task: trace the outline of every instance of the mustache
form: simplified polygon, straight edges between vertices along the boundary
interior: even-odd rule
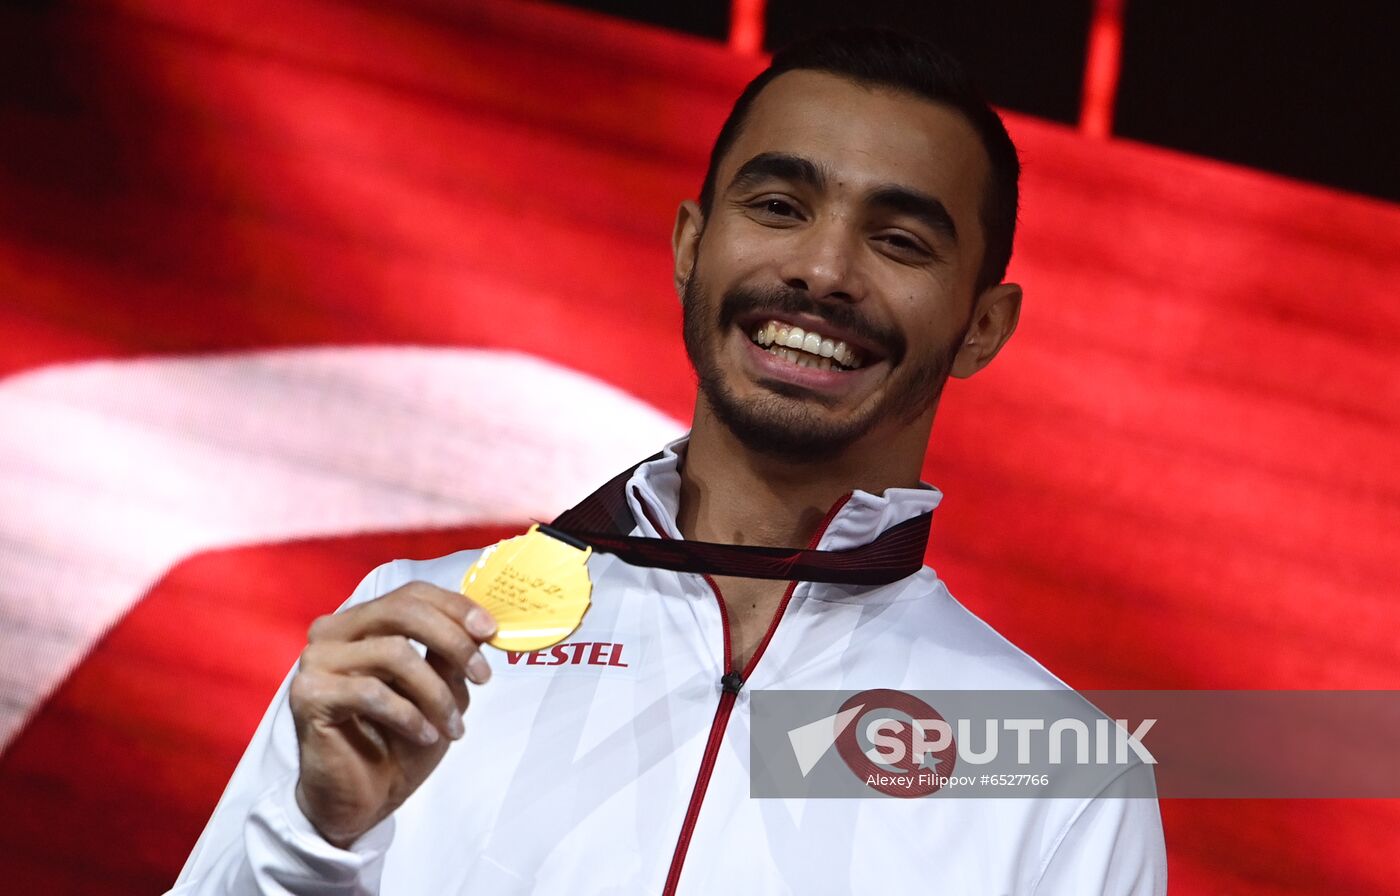
[[[779,312],[811,315],[854,334],[881,350],[892,363],[897,364],[903,359],[907,349],[907,343],[902,333],[893,327],[880,325],[859,312],[854,305],[843,302],[822,302],[815,299],[808,292],[782,285],[764,289],[740,287],[727,291],[722,300],[719,313],[721,327],[729,327],[740,316],[755,312]]]

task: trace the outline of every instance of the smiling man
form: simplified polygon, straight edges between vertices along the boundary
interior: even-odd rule
[[[682,203],[674,236],[677,282],[683,297],[685,343],[699,378],[700,392],[682,482],[681,531],[691,539],[779,545],[805,545],[830,506],[853,489],[879,494],[891,487],[916,488],[940,392],[947,375],[969,376],[988,363],[1012,333],[1020,311],[1021,287],[1000,282],[1009,259],[1019,167],[1002,123],[936,51],[895,85],[887,80],[918,46],[867,35],[864,42],[814,41],[780,54],[742,95],[717,141],[699,203]],[[772,616],[783,587],[754,580],[733,580],[721,584],[743,659]]]
[[[270,709],[173,893],[786,893],[903,892],[927,885],[955,894],[1157,894],[1166,891],[1162,835],[1156,804],[1114,784],[1083,798],[764,800],[750,798],[753,691],[1065,690],[1063,684],[961,607],[921,558],[938,492],[918,481],[940,393],[947,376],[969,377],[990,362],[1015,330],[1022,290],[1003,281],[1014,234],[1019,163],[1001,122],[938,48],[884,31],[821,34],[780,52],[740,98],[717,140],[699,200],[682,202],[672,238],[686,344],[700,383],[691,435],[616,478],[554,524],[592,545],[593,608],[564,648],[524,655],[480,647],[497,624],[457,589],[480,550],[422,562],[396,561],[374,571],[339,612],[316,621],[301,661]]]

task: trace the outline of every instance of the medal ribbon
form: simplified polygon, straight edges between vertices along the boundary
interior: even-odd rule
[[[909,576],[921,568],[933,517],[927,512],[890,527],[870,543],[850,549],[833,551],[740,545],[628,536],[636,524],[626,499],[626,485],[640,463],[618,475],[540,530],[578,547],[591,546],[595,551],[612,554],[631,565],[676,571],[763,579],[808,581],[840,584],[885,585]],[[659,453],[641,464],[657,459]]]

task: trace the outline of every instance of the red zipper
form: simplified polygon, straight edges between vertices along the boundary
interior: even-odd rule
[[[745,668],[739,675],[740,681],[733,689],[725,682],[711,727],[696,780],[663,890],[663,896],[675,896],[688,848],[728,722],[737,701],[739,689],[751,676],[752,672],[774,634],[798,583],[790,581],[768,627]],[[724,669],[732,670],[732,650],[726,606],[718,586],[708,574],[703,574],[715,596],[721,616],[723,640]],[[834,504],[817,528],[808,546],[809,550],[816,548],[827,527],[852,495],[848,493]],[[663,531],[653,520],[653,526],[659,531]],[[725,675],[726,680],[733,674],[730,670]]]

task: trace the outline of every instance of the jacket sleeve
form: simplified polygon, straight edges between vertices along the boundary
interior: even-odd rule
[[[1138,764],[1110,783],[1103,791],[1079,808],[1044,866],[1034,891],[1037,896],[1074,896],[1091,893],[1107,896],[1166,896],[1167,871],[1164,838],[1151,766]]]
[[[295,665],[279,688],[169,896],[252,896],[257,893],[289,896],[327,896],[377,894],[383,859],[393,835],[392,816],[369,831],[347,849],[338,849],[324,840],[300,811],[294,793],[299,770],[297,741],[287,697]],[[381,594],[388,564],[368,574],[342,608],[369,600]]]

